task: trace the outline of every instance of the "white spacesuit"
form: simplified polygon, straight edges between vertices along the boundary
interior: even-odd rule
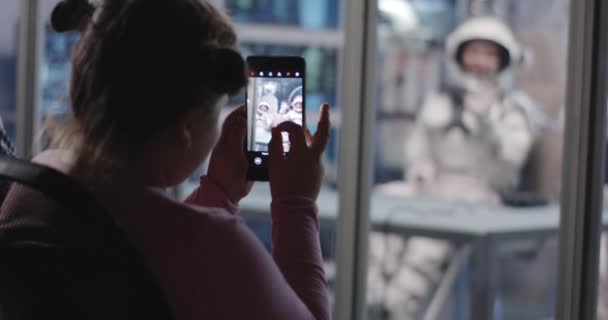
[[[278,105],[278,99],[273,95],[263,95],[261,98],[256,109],[255,139],[256,147],[256,151],[268,151],[268,144],[272,138],[271,130],[277,117],[276,117]]]
[[[516,188],[519,175],[542,123],[539,111],[527,95],[514,89],[511,84],[513,68],[523,60],[522,50],[508,26],[494,17],[479,17],[467,21],[458,27],[446,40],[446,51],[448,80],[440,90],[429,95],[421,109],[414,129],[406,144],[406,187],[393,190],[404,190],[409,195],[424,194],[443,199],[463,201],[498,203],[502,194]],[[379,233],[372,233],[370,243],[370,273],[368,283],[372,297],[381,297],[381,302],[397,319],[409,319],[419,306],[414,301],[424,300],[439,277],[441,265],[447,261],[451,248],[447,242],[415,237],[408,240]],[[495,62],[475,61],[469,65],[471,59],[489,59],[475,50],[487,51],[488,47],[494,51]],[[394,266],[390,281],[381,281],[387,270],[387,263]],[[466,48],[474,43],[481,43],[481,49]],[[392,254],[387,248],[387,241],[391,243]],[[494,63],[494,67],[485,67]]]
[[[437,197],[459,200],[498,202],[500,194],[516,187],[520,170],[526,160],[539,125],[534,117],[535,106],[524,93],[513,89],[510,84],[513,66],[522,60],[522,51],[509,28],[497,19],[488,17],[470,20],[457,29],[447,40],[448,71],[449,75],[448,83],[443,89],[430,95],[422,108],[414,131],[406,146],[407,178],[417,193],[426,193]],[[459,56],[464,45],[473,40],[484,40],[497,44],[502,52],[499,74],[480,76],[463,71]]]
[[[298,87],[292,91],[289,97],[289,107],[285,115],[285,119],[288,121],[291,121],[299,125],[303,125],[303,102],[302,87]]]

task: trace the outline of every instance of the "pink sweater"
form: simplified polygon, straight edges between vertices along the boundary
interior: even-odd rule
[[[135,188],[117,185],[110,190],[95,190],[98,196],[143,255],[168,299],[176,319],[330,319],[330,310],[328,292],[322,263],[316,205],[312,200],[298,198],[282,199],[271,204],[272,226],[272,255],[270,255],[237,214],[238,208],[228,200],[221,190],[203,176],[199,188],[183,203],[176,201],[163,190],[155,188]],[[67,165],[56,155],[48,152],[35,161],[66,172]]]

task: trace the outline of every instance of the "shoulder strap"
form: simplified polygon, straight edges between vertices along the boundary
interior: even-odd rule
[[[158,285],[154,276],[147,267],[144,259],[128,239],[126,234],[118,228],[111,217],[92,193],[79,184],[76,180],[54,169],[10,157],[0,155],[0,179],[5,179],[12,182],[17,182],[40,192],[61,205],[71,225],[78,228],[79,241],[72,241],[67,250],[75,249],[90,256],[97,256],[102,262],[130,275],[129,283],[130,289],[134,289],[137,293],[133,298],[133,310],[139,310],[150,319],[171,319],[170,307],[163,292]],[[8,237],[4,237],[4,241],[36,240],[44,237],[40,230],[21,229],[8,231]]]
[[[0,156],[0,178],[23,184],[42,193],[66,207],[70,209],[80,210],[84,209],[88,212],[92,209],[95,211],[90,214],[95,216],[104,211],[97,205],[97,200],[78,183],[72,178],[54,169],[22,160],[6,156]]]
[[[448,87],[443,89],[450,99],[450,101],[452,104],[452,111],[453,113],[451,121],[448,123],[444,129],[444,132],[447,132],[454,128],[460,128],[468,137],[471,133],[470,129],[464,124],[463,117],[465,107],[464,104],[464,90],[458,88],[452,87]]]
[[[117,241],[124,241],[124,238],[118,231],[113,221],[92,193],[87,190],[74,179],[54,169],[11,157],[0,155],[0,178],[13,182],[17,182],[40,192],[66,209],[66,214],[72,214],[68,218],[76,224],[83,225],[92,228],[93,233],[83,233],[89,236],[89,240],[75,245],[85,246],[89,248],[102,249],[106,247],[107,239],[103,239],[100,234],[105,238],[110,237]]]

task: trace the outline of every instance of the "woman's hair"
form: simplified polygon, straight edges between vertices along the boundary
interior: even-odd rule
[[[75,0],[63,0],[54,8],[51,20],[53,28],[59,32],[81,32],[81,37],[74,49],[72,58],[73,66],[70,88],[70,103],[75,124],[69,134],[79,136],[78,150],[79,160],[87,162],[104,160],[115,162],[119,159],[123,160],[161,132],[172,125],[194,108],[211,108],[223,94],[236,94],[247,82],[245,62],[236,50],[236,35],[229,19],[204,0],[105,0],[101,1]]]

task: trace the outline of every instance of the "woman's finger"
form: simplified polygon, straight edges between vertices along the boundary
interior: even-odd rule
[[[313,140],[313,136],[309,129],[307,128],[306,127],[305,132],[306,142],[309,147],[312,145]]]
[[[317,130],[312,140],[311,149],[316,155],[321,155],[325,149],[329,141],[330,123],[329,104],[325,104],[321,106],[321,111],[319,120]]]
[[[271,140],[269,144],[269,163],[271,168],[273,167],[282,165],[283,161],[285,160],[282,140],[282,136],[281,131],[276,128],[271,129],[272,136]]]

